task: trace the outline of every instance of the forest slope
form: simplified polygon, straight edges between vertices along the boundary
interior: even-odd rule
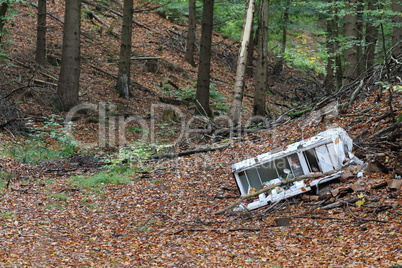
[[[378,86],[367,86],[348,110],[339,111],[333,101],[299,117],[280,116],[279,112],[291,104],[285,93],[292,95],[300,84],[291,83],[305,79],[289,67],[282,78],[271,77],[272,88],[282,94],[270,96],[271,108],[277,116],[276,125],[268,129],[231,137],[215,138],[210,135],[197,135],[168,149],[177,152],[184,146],[190,149],[229,145],[221,150],[168,159],[134,163],[132,173],[123,173],[127,180],[119,184],[80,185],[70,178],[75,175],[89,175],[99,172],[101,164],[93,155],[118,151],[110,145],[114,140],[109,137],[105,147],[81,151],[67,158],[29,164],[21,162],[17,157],[4,156],[0,158],[0,167],[2,182],[0,206],[0,262],[2,267],[195,267],[383,267],[402,264],[402,228],[402,189],[391,189],[384,184],[401,168],[401,127],[389,116],[391,107],[397,114],[402,109],[401,93]],[[188,124],[193,112],[190,101],[177,106],[180,121],[164,120],[163,114],[152,114],[152,105],[162,104],[160,97],[182,100],[195,87],[196,69],[185,63],[183,55],[185,27],[170,22],[152,12],[136,13],[133,47],[136,56],[158,57],[151,60],[133,60],[133,97],[129,100],[121,99],[114,91],[114,76],[117,72],[118,40],[106,31],[119,31],[118,15],[103,18],[107,25],[115,25],[107,29],[84,18],[82,45],[81,101],[94,104],[107,103],[109,115],[124,119],[128,116],[140,116],[148,127],[154,121],[156,142],[168,144],[179,136],[182,122]],[[354,140],[356,154],[364,161],[376,160],[391,170],[387,175],[377,170],[364,176],[362,192],[346,191],[345,197],[335,196],[332,201],[342,201],[364,194],[364,205],[345,202],[342,206],[328,210],[320,209],[323,200],[303,200],[296,198],[279,204],[269,211],[261,210],[250,213],[216,215],[212,214],[233,201],[239,194],[231,174],[231,164],[311,136],[330,127],[343,127]],[[35,35],[35,8],[29,4],[17,6],[17,15],[9,30],[13,43],[6,52],[11,59],[10,63],[1,63],[1,94],[22,116],[40,126],[44,124],[42,117],[57,113],[52,106],[59,69],[56,60],[60,59],[62,26],[54,17],[62,19],[62,1],[49,2],[49,12],[55,16],[49,18],[49,53],[57,66],[38,67],[34,65]],[[215,109],[224,114],[233,85],[236,43],[215,34],[212,74],[215,88],[223,98],[215,102]],[[82,142],[97,142],[100,128],[99,116],[96,110],[77,117],[74,135]],[[2,151],[17,146],[24,140],[9,127],[0,132]],[[136,145],[139,136],[152,138],[139,131],[140,125],[132,121],[132,131],[126,131],[126,139]],[[358,179],[352,175],[348,180],[332,185],[330,189],[345,189]],[[275,227],[275,218],[290,217],[290,227]],[[245,119],[250,113],[252,99],[246,96],[244,106]],[[252,80],[247,82],[247,95],[252,95]]]

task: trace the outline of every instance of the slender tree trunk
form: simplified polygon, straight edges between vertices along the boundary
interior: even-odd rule
[[[3,2],[0,8],[0,42],[1,44],[3,33],[4,35],[4,26],[6,22],[6,20],[5,16],[9,7],[9,4],[7,2]]]
[[[212,112],[209,105],[210,93],[209,89],[210,85],[211,52],[212,39],[213,19],[214,0],[204,0],[202,19],[202,30],[201,37],[198,74],[196,96],[196,113],[198,113],[212,118]]]
[[[266,102],[267,80],[267,55],[268,29],[269,7],[269,0],[261,0],[260,4],[259,21],[258,33],[259,39],[257,46],[257,54],[256,81],[256,86],[254,98],[253,115],[263,116],[267,115]]]
[[[254,65],[253,67],[254,61],[254,50],[257,43],[258,45],[258,34],[255,35],[255,39],[254,36],[254,30],[253,32],[254,26],[254,22],[253,20],[252,31],[250,35],[250,41],[247,53],[247,62],[246,75],[249,77],[253,77],[254,71]],[[259,31],[257,28],[257,32]]]
[[[378,29],[375,25],[374,27],[375,18],[370,18],[366,23],[366,31],[365,40],[366,44],[365,53],[365,65],[366,63],[365,69],[368,70],[374,65],[375,61],[375,50],[378,38]],[[368,10],[371,11],[377,10],[374,4],[378,1],[375,0],[369,0],[368,3]]]
[[[324,87],[327,93],[327,94],[331,94],[334,90],[334,82],[335,74],[334,70],[335,66],[335,51],[334,28],[336,27],[335,18],[332,17],[327,19],[326,23],[327,33],[326,38],[327,38],[326,42],[327,50],[328,57],[326,67],[326,75],[324,83]],[[331,4],[333,0],[328,0],[328,3]],[[332,13],[331,11],[330,9],[330,13]]]
[[[46,0],[39,0],[38,2],[38,6],[37,27],[37,40],[36,53],[36,57],[35,59],[38,64],[42,65],[46,65],[46,26],[46,12],[47,14],[46,5]]]
[[[277,61],[274,67],[273,73],[276,75],[280,75],[282,73],[285,60],[284,59],[286,49],[287,41],[287,32],[289,20],[289,10],[290,0],[286,0],[285,3],[285,9],[283,15],[282,34],[281,51]]]
[[[393,27],[392,40],[393,49],[392,54],[396,57],[401,57],[402,55],[402,17],[401,15],[397,15],[393,17],[393,23],[396,25]],[[402,13],[402,4],[401,0],[393,0],[392,3],[392,11],[400,14]]]
[[[355,43],[358,39],[358,32],[356,7],[359,0],[349,0],[349,4],[347,6],[347,13],[345,16],[345,37],[348,39],[347,42],[353,42],[344,52],[345,69],[344,71],[345,83],[349,83],[357,78],[359,74],[358,71],[358,49]]]
[[[189,0],[189,14],[188,29],[186,47],[185,57],[186,61],[194,67],[195,66],[194,55],[195,50],[196,34],[196,0]]]
[[[340,89],[342,85],[343,79],[343,73],[344,71],[342,63],[342,53],[339,53],[341,45],[340,47],[339,37],[341,36],[340,32],[341,28],[340,23],[340,19],[338,15],[335,15],[333,23],[334,27],[333,26],[335,52],[335,79],[336,77],[335,84],[336,90]],[[335,7],[335,14],[338,14],[339,10]]]
[[[63,34],[63,39],[62,54],[60,75],[59,77],[57,93],[60,100],[60,109],[66,111],[77,105],[79,101],[78,97],[80,72],[80,31],[81,9],[81,0],[69,0],[65,2],[65,16]]]
[[[131,57],[132,33],[133,11],[133,0],[124,0],[123,5],[123,19],[122,26],[120,51],[119,60],[118,77],[117,82],[115,88],[119,95],[127,99],[130,97],[130,92],[129,88],[130,84],[130,77]]]
[[[357,75],[360,75],[365,72],[365,65],[363,49],[363,44],[362,46],[363,40],[363,15],[365,3],[365,0],[358,0],[356,9],[357,21],[356,25],[357,27],[357,40],[359,43],[356,47],[357,68]]]
[[[235,126],[239,126],[241,123],[241,112],[243,96],[244,84],[245,73],[247,65],[247,53],[250,39],[251,35],[251,29],[254,12],[254,0],[247,0],[246,11],[241,40],[241,44],[238,59],[234,91],[233,97],[230,110],[230,117],[232,121]]]

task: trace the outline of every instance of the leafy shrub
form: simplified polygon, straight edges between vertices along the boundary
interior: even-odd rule
[[[120,167],[116,166],[107,169],[91,176],[84,176],[82,175],[78,176],[74,176],[69,179],[70,183],[75,186],[81,188],[90,188],[107,185],[108,184],[124,184],[130,182],[132,179],[132,175],[136,172],[130,168],[126,165],[121,165]]]
[[[57,120],[62,120],[53,114],[50,118],[44,118],[46,122],[42,127],[34,124],[32,120],[28,121],[27,126],[29,133],[29,138],[21,142],[8,147],[5,152],[5,153],[14,157],[21,162],[32,164],[37,164],[44,160],[66,157],[75,153],[78,151],[78,147],[75,141],[71,139],[66,130]]]

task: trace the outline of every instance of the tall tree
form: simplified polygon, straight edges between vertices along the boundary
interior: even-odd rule
[[[363,29],[365,24],[364,23],[364,19],[363,17],[365,4],[365,0],[357,0],[356,12],[357,20],[356,24],[357,30],[357,36],[356,40],[357,42],[356,47],[357,69],[357,76],[365,72],[365,64],[363,54],[364,43],[363,39],[364,35],[363,34],[364,30]]]
[[[356,14],[358,0],[349,0],[347,4],[347,13],[344,18],[345,22],[345,36],[347,39],[348,45],[344,52],[345,69],[344,70],[345,84],[354,80],[358,77],[358,60],[359,62],[358,53],[358,49],[357,45],[358,37],[357,12]]]
[[[289,12],[290,0],[287,0],[283,2],[285,6],[283,14],[282,32],[281,49],[280,54],[276,63],[274,67],[273,73],[277,75],[278,75],[283,71],[285,51],[286,51],[287,39],[287,35],[289,20]]]
[[[35,59],[37,63],[41,65],[45,65],[46,63],[46,15],[47,11],[46,4],[46,0],[39,0],[38,3],[37,27],[37,34],[36,53],[36,57]]]
[[[193,66],[195,66],[194,55],[195,50],[196,34],[196,0],[189,0],[189,12],[188,29],[186,47],[185,58],[187,62]]]
[[[247,66],[247,53],[251,35],[252,29],[252,24],[254,13],[254,0],[248,0],[246,4],[246,9],[245,16],[242,33],[240,51],[239,51],[234,89],[234,92],[230,110],[230,117],[232,121],[235,126],[239,126],[241,122],[241,112],[243,96],[245,74]]]
[[[0,7],[0,42],[1,44],[2,37],[4,33],[4,26],[6,22],[6,14],[9,7],[9,3],[6,1],[2,3]]]
[[[333,10],[331,7],[326,21],[326,27],[327,31],[326,36],[326,44],[328,57],[326,65],[326,74],[324,83],[324,87],[327,93],[330,94],[334,89],[335,67],[335,37],[334,33],[336,25],[335,19],[333,15],[332,17]],[[333,0],[327,0],[330,7],[332,5]]]
[[[402,4],[401,0],[393,0],[392,3],[392,11],[399,15],[394,15],[393,18],[393,22],[394,24],[392,36],[393,54],[394,55],[398,57],[402,56],[402,15],[401,17],[402,11]]]
[[[77,105],[79,101],[78,97],[80,72],[80,36],[81,14],[81,0],[69,0],[65,2],[65,16],[63,34],[63,40],[60,75],[59,77],[57,93],[60,101],[60,109],[66,111]]]
[[[123,19],[121,37],[120,53],[119,60],[118,77],[117,82],[115,88],[119,95],[123,97],[128,99],[130,95],[129,91],[130,79],[131,55],[132,32],[133,12],[134,9],[133,4],[133,0],[124,0],[123,7]]]
[[[255,91],[253,109],[253,115],[257,115],[264,116],[267,114],[266,105],[267,78],[267,53],[268,31],[269,5],[269,0],[260,0],[259,11],[259,22],[258,33],[257,56],[256,70],[255,85]]]
[[[375,59],[375,50],[378,38],[378,29],[375,25],[375,21],[376,17],[370,16],[367,21],[366,24],[365,44],[366,44],[364,55],[365,55],[365,69],[368,70],[374,65]],[[375,11],[377,8],[375,4],[376,4],[377,0],[368,0],[367,7],[368,11],[371,12]]]
[[[211,57],[212,32],[213,26],[213,20],[214,0],[203,0],[202,24],[202,28],[200,48],[198,75],[197,81],[196,100],[196,112],[203,115],[210,117],[212,116],[212,112],[209,104],[210,94],[209,90],[210,86],[210,79]]]

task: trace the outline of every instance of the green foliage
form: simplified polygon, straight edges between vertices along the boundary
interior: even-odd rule
[[[188,16],[188,1],[186,0],[156,0],[158,1],[154,1],[159,4],[158,12],[162,15],[167,19],[177,22],[184,22]]]
[[[139,171],[143,170],[140,165],[148,159],[148,157],[158,152],[164,146],[158,146],[144,142],[137,142],[124,147],[121,147],[117,153],[109,155],[99,156],[99,157],[106,165],[103,171],[93,175],[87,176],[74,176],[69,179],[70,183],[76,187],[83,188],[92,188],[102,186],[109,184],[124,184],[132,181],[135,174]]]
[[[139,141],[120,148],[117,153],[110,156],[102,157],[102,161],[112,167],[117,167],[123,164],[128,164],[132,167],[138,164],[146,161],[151,155],[155,154],[158,150],[158,146],[154,144],[150,144],[145,142]]]
[[[90,188],[107,185],[108,184],[124,184],[129,182],[133,179],[132,176],[135,172],[134,170],[127,165],[123,165],[109,167],[105,170],[91,176],[74,176],[69,179],[69,182],[76,187],[83,188]]]
[[[232,39],[236,40],[240,40],[243,23],[245,8],[245,1],[233,0],[228,0],[230,1],[217,2],[215,6],[214,17],[214,30],[215,30]]]
[[[61,200],[59,201],[64,201],[68,200],[70,196],[68,194],[64,193],[53,193],[48,195],[51,196],[49,197],[56,199]]]
[[[13,177],[13,174],[12,174],[8,172],[6,172],[0,171],[0,193],[2,192],[4,187],[6,186],[8,181]]]
[[[195,101],[196,97],[196,90],[194,87],[190,86],[184,87],[186,88],[181,88],[172,90],[168,83],[166,83],[162,85],[162,86],[165,91],[166,96],[173,96],[179,100],[182,101]],[[226,102],[226,97],[218,90],[216,88],[215,84],[210,84],[210,100],[212,101],[213,105],[218,112],[219,113],[224,113],[228,111],[229,110],[229,106]]]
[[[16,15],[15,9],[12,8],[13,5],[19,3],[24,3],[27,1],[19,0],[0,0],[0,7],[3,7],[3,3],[4,4],[8,5],[8,8],[6,8],[6,13],[2,16],[0,16],[0,23],[2,23],[6,24],[10,21],[13,20]],[[7,33],[4,30],[5,29],[0,29],[1,30],[3,30],[2,32],[0,31],[0,37],[3,37],[1,36]]]
[[[17,219],[16,215],[12,212],[0,212],[0,219],[7,220],[13,220]]]
[[[58,121],[63,120],[54,115],[49,118],[44,118],[46,123],[42,126],[36,125],[32,121],[28,121],[27,126],[29,132],[28,137],[30,138],[18,143],[7,147],[4,154],[12,156],[23,163],[36,164],[40,163],[42,160],[46,160],[65,157],[73,154],[78,151],[78,147],[75,141],[71,139],[66,130]]]

